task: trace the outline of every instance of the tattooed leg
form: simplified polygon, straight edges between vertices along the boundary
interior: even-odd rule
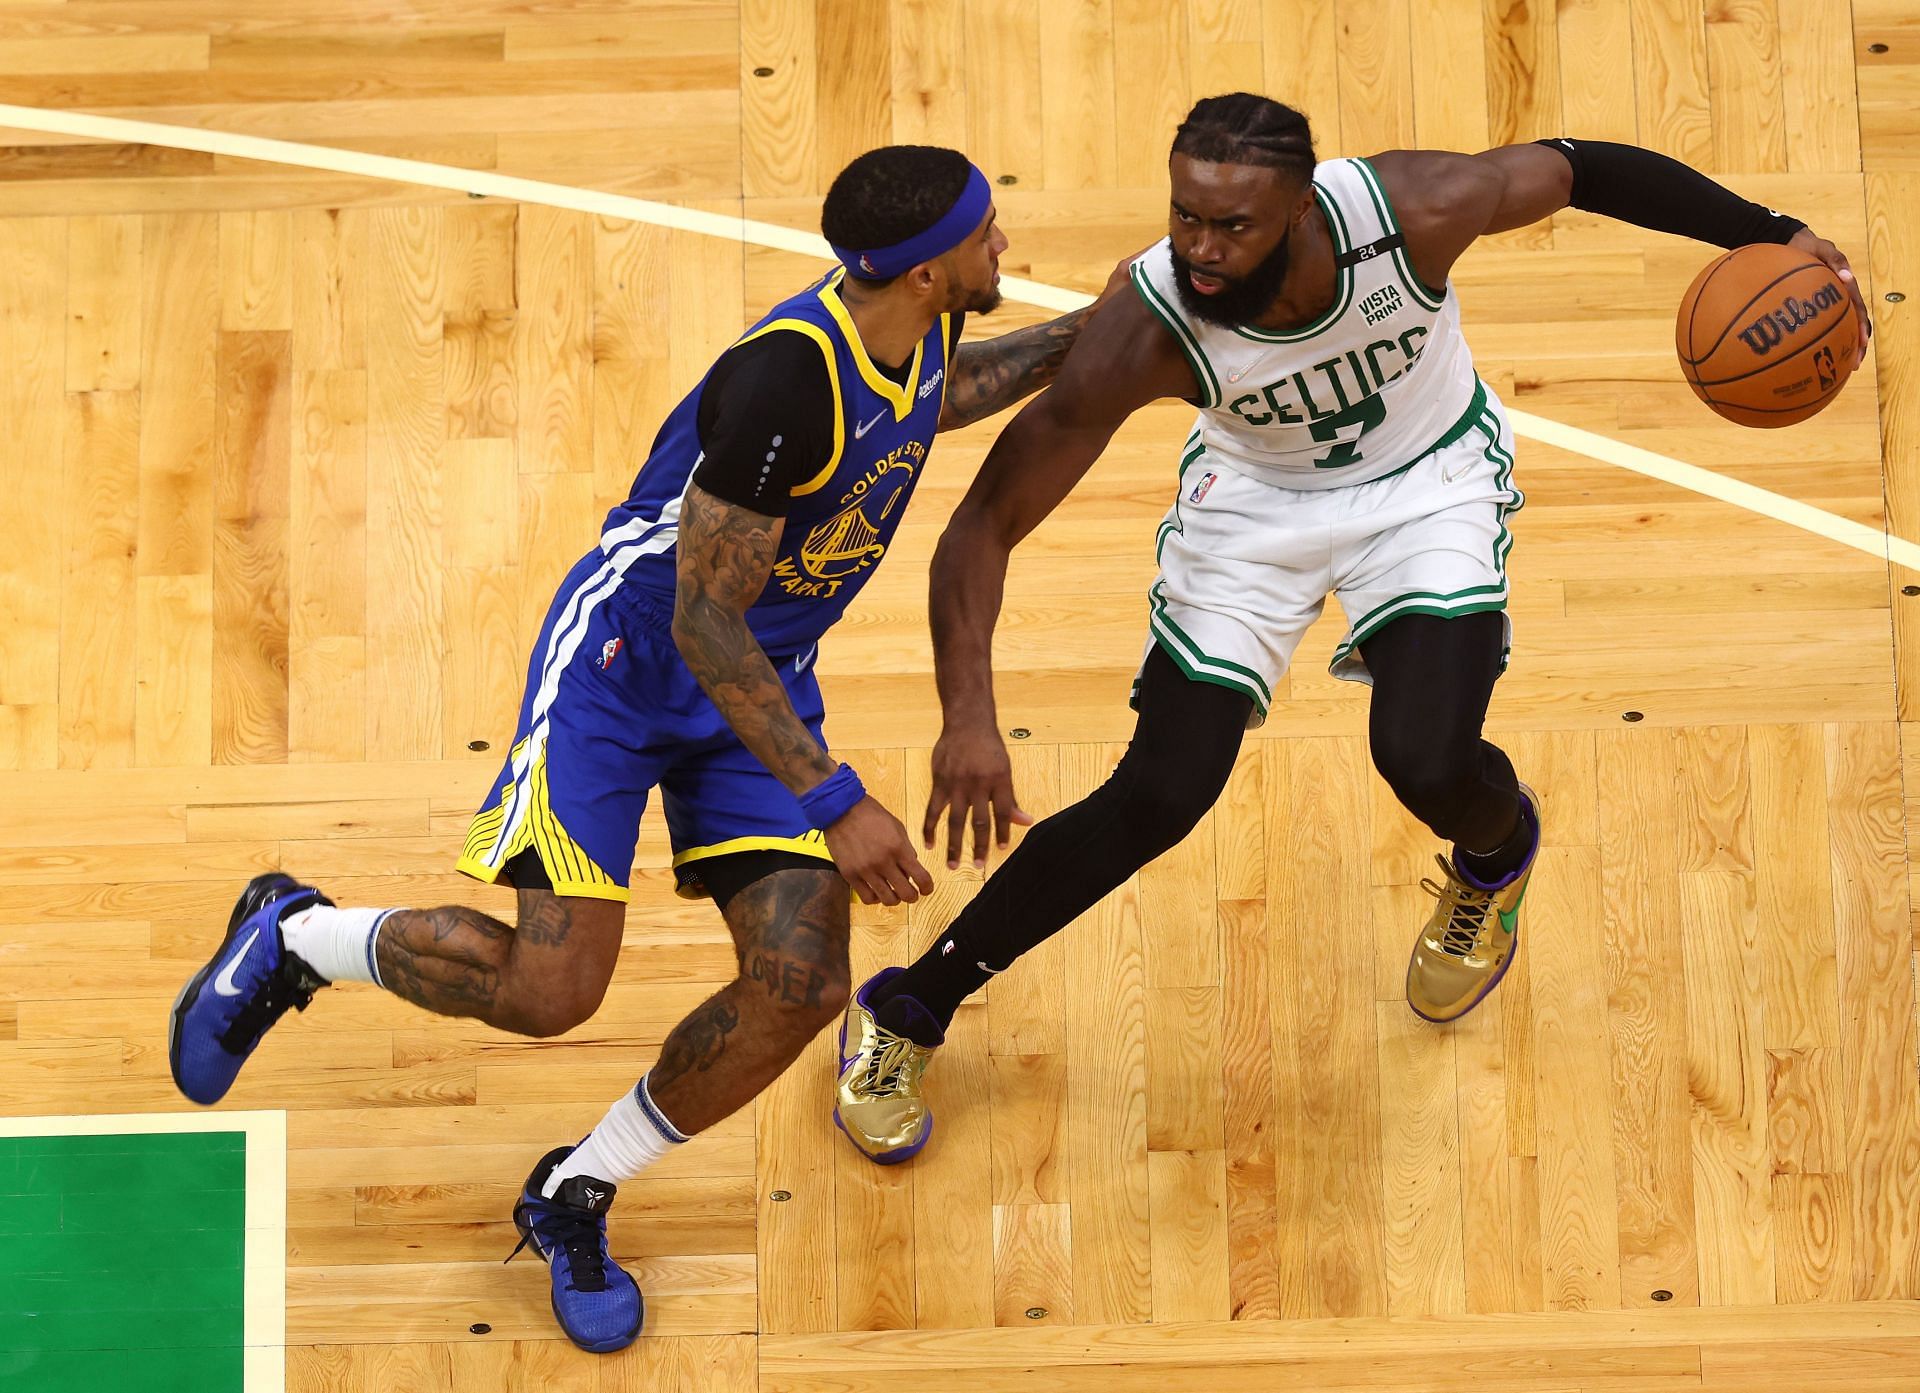
[[[389,991],[440,1015],[476,1017],[500,1029],[531,1036],[554,1036],[590,1018],[604,993],[618,950],[625,906],[616,902],[556,894],[548,890],[521,890],[518,922],[512,926],[465,906],[396,911],[381,924],[375,951],[381,979]]]
[[[726,918],[739,954],[741,975],[689,1015],[672,1031],[647,1079],[653,1102],[681,1132],[691,1135],[712,1126],[751,1100],[784,1071],[813,1037],[843,1011],[849,988],[849,902],[847,885],[834,870],[782,869],[741,890],[727,905]]]

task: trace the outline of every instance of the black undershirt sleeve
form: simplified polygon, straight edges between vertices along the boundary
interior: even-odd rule
[[[1786,243],[1806,224],[1747,200],[1690,167],[1665,155],[1630,145],[1562,137],[1534,142],[1561,154],[1572,167],[1571,206],[1658,231],[1675,234],[1730,249],[1752,243]]]
[[[701,399],[696,426],[703,454],[693,480],[713,496],[768,516],[786,516],[792,491],[816,477],[831,459],[838,403],[819,344],[799,332],[778,330],[729,349],[714,365]],[[949,366],[966,317],[957,312],[950,317],[947,346]],[[908,363],[876,366],[888,377],[906,386]]]
[[[839,411],[820,346],[801,332],[775,331],[728,350],[715,364],[702,395],[696,425],[703,456],[692,477],[701,488],[723,500],[768,516],[786,516],[792,491],[815,477],[832,456],[835,414]]]

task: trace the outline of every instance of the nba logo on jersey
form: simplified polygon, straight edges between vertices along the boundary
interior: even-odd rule
[[[1205,471],[1188,494],[1189,501],[1196,504],[1202,502],[1207,493],[1215,482],[1217,477],[1213,471]]]
[[[603,646],[602,652],[598,660],[598,666],[603,670],[607,669],[623,645],[623,640],[619,638],[614,638],[608,640]]]

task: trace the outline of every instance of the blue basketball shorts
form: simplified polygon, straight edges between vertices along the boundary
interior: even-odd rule
[[[504,767],[470,826],[457,869],[484,882],[496,882],[509,862],[529,848],[539,856],[558,894],[626,901],[639,827],[650,789],[660,788],[681,896],[703,898],[700,862],[737,852],[781,850],[832,862],[822,834],[810,827],[797,800],[742,744],[689,670],[671,640],[669,601],[623,583],[615,565],[597,548],[576,564],[561,585],[534,645],[516,733]],[[824,709],[809,648],[796,655],[770,656],[797,715],[821,743]]]

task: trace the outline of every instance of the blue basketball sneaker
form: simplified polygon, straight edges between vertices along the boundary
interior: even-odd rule
[[[637,1284],[608,1254],[606,1214],[618,1189],[614,1184],[580,1175],[562,1181],[551,1199],[543,1196],[544,1185],[553,1168],[575,1149],[565,1145],[548,1153],[534,1168],[513,1211],[513,1221],[522,1238],[507,1261],[529,1245],[550,1264],[551,1306],[561,1329],[574,1344],[589,1352],[612,1352],[626,1347],[637,1338],[644,1318],[644,1303]]]
[[[328,984],[298,957],[286,952],[279,926],[287,915],[317,904],[333,904],[317,890],[276,871],[254,878],[240,895],[230,918],[225,939],[209,961],[188,982],[174,1003],[170,1025],[169,1056],[173,1078],[181,1093],[198,1104],[212,1105],[224,1097],[265,1032],[290,1008],[305,1009],[317,989]]]

